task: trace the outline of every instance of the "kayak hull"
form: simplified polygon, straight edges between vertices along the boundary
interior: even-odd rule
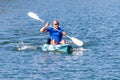
[[[53,45],[47,44],[43,44],[42,49],[44,51],[57,51],[61,52],[70,53],[72,52],[72,46],[69,44],[65,44]]]

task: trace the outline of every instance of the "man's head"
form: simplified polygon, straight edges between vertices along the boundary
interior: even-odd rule
[[[60,27],[59,26],[59,22],[56,20],[53,21],[53,26],[56,28]]]

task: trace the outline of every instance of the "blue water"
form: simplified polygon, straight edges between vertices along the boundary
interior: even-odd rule
[[[28,1],[20,0],[0,0],[0,80],[120,80],[120,0],[26,0]],[[84,45],[81,51],[81,48],[72,43],[68,38],[64,37],[64,39],[72,44],[74,50],[72,54],[63,53],[55,52],[43,52],[41,49],[41,45],[46,42],[49,35],[46,33],[40,33],[39,30],[44,24],[29,17],[27,14],[30,11],[34,12],[38,15],[44,20],[48,21],[51,25],[54,19],[59,20],[60,24],[64,29],[68,35],[79,39],[84,41]]]

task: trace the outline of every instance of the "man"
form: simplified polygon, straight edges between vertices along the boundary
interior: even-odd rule
[[[60,27],[59,26],[59,22],[56,20],[54,20],[53,23],[53,27],[48,27],[49,25],[49,23],[46,23],[45,26],[44,26],[39,30],[42,32],[49,32],[50,36],[50,40],[51,40],[50,44],[54,45],[59,44],[66,44],[66,41],[61,38],[64,36],[66,36],[66,32],[64,32],[64,30]]]

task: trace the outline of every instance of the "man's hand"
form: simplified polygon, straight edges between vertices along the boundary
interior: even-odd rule
[[[65,36],[67,35],[66,32],[62,32],[62,35]]]
[[[50,25],[49,24],[48,22],[44,25],[46,26],[43,26],[40,30],[40,32],[47,32],[46,28]]]
[[[49,23],[47,22],[44,27],[46,27],[46,29],[49,25]]]

